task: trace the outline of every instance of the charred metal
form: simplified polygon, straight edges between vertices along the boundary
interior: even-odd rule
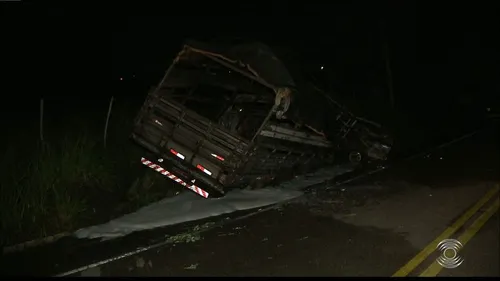
[[[157,87],[151,90],[136,119],[132,138],[154,155],[155,159],[164,159],[163,166],[172,171],[178,170],[177,176],[188,182],[196,180],[199,185],[223,193],[229,188],[268,184],[283,175],[294,175],[308,172],[323,166],[336,164],[345,160],[358,163],[365,161],[382,161],[386,159],[392,144],[391,138],[381,132],[380,125],[356,116],[326,93],[314,88],[296,84],[286,67],[268,47],[259,43],[231,46],[215,46],[189,40],[178,54]],[[349,157],[338,157],[345,154]]]

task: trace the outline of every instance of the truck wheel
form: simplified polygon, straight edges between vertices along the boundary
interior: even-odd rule
[[[348,158],[349,156],[349,162],[352,164],[360,164],[363,159],[361,158],[363,158],[361,153],[357,151],[352,151],[351,153],[350,151]]]

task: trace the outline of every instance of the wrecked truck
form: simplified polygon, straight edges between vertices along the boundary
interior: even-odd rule
[[[280,179],[313,171],[323,166],[348,161],[359,163],[372,160],[381,161],[386,159],[391,147],[390,137],[377,131],[378,126],[355,116],[325,93],[311,87],[297,84],[283,62],[265,45],[256,43],[227,46],[188,41],[177,55],[160,82],[148,95],[136,118],[131,138],[146,150],[142,163],[205,198],[222,196],[230,188],[257,187],[275,183]]]

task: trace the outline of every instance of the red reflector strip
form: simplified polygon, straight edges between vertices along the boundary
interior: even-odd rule
[[[207,174],[208,175],[212,175],[212,173],[208,170],[206,169],[202,166],[198,164],[196,167],[200,170]]]
[[[141,162],[145,165],[164,175],[194,192],[201,196],[208,199],[209,193],[202,189],[194,185],[194,184],[190,185],[185,182],[173,174],[158,165],[153,163],[145,158],[141,158]]]
[[[222,161],[226,160],[222,157],[218,155],[212,153],[211,156],[212,156],[216,158],[221,161]]]
[[[176,152],[174,149],[170,149],[170,152],[178,157],[183,160],[185,159],[185,156],[180,153]]]

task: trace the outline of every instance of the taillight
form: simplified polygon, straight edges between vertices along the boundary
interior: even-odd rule
[[[208,175],[212,175],[212,172],[211,172],[203,167],[203,166],[198,164],[196,167],[200,170],[207,174]]]
[[[218,155],[212,153],[211,156],[212,156],[216,158],[221,161],[222,161],[226,160],[222,157]]]
[[[176,152],[174,149],[170,149],[170,152],[175,155],[179,158],[183,160],[185,159],[185,156],[180,153]]]

